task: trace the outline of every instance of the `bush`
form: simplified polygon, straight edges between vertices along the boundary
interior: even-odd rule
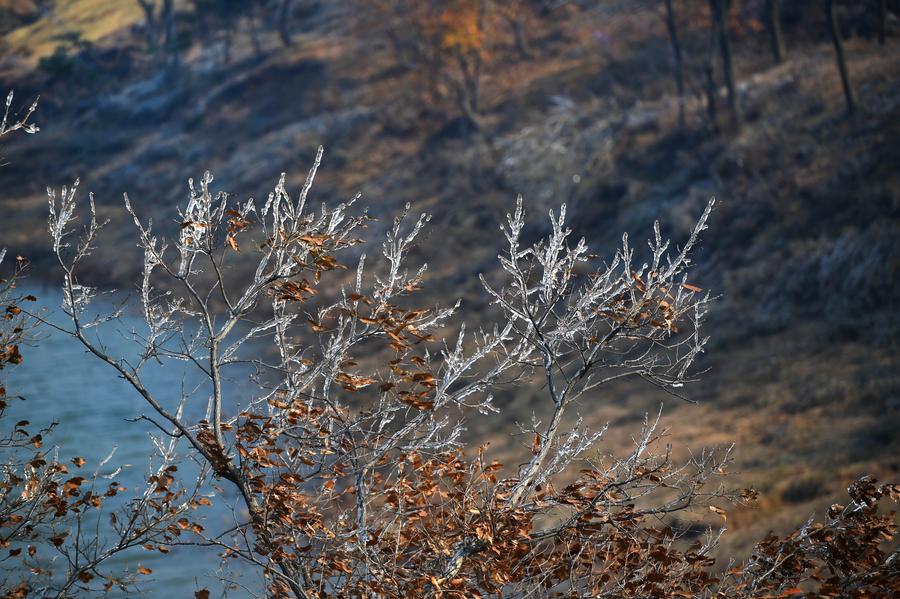
[[[135,583],[109,570],[113,555],[144,550],[166,552],[178,544],[212,545],[258,569],[273,597],[503,597],[794,596],[804,584],[820,595],[875,596],[900,590],[895,562],[879,544],[895,532],[894,518],[878,511],[880,500],[900,498],[898,487],[863,478],[851,487],[848,506],[832,506],[826,523],[806,526],[788,538],[765,538],[745,565],[714,577],[712,555],[722,530],[690,543],[660,521],[698,510],[725,518],[727,504],[754,499],[754,490],[728,490],[719,481],[730,461],[730,450],[704,451],[679,464],[659,448],[659,418],[645,418],[629,455],[585,461],[604,431],[589,431],[572,413],[577,402],[597,401],[605,386],[624,377],[646,381],[678,396],[691,378],[692,364],[707,342],[700,330],[710,297],[686,278],[694,250],[714,204],[710,202],[679,250],[670,252],[657,224],[643,264],[628,241],[607,262],[590,255],[585,240],[571,240],[564,207],[550,215],[550,233],[530,246],[520,241],[525,219],[521,198],[506,223],[499,272],[481,278],[498,316],[492,325],[475,332],[454,324],[460,303],[428,308],[417,302],[427,266],[407,264],[428,217],[410,218],[408,206],[390,226],[378,261],[357,251],[369,217],[350,203],[311,208],[308,196],[322,152],[297,196],[288,193],[283,176],[262,207],[213,190],[209,173],[193,184],[171,240],[150,228],[125,196],[144,257],[139,296],[147,330],[133,335],[141,358],[135,362],[108,354],[96,330],[118,315],[87,316],[96,290],[80,277],[80,266],[97,245],[101,228],[91,203],[81,238],[75,241],[77,184],[49,196],[52,246],[63,272],[67,332],[129,384],[147,413],[139,418],[157,433],[158,457],[144,487],[116,511],[110,541],[86,525],[92,510],[121,489],[100,490],[83,476],[60,480],[61,464],[40,464],[54,471],[34,483],[47,490],[46,526],[16,538],[23,518],[0,515],[1,542],[50,546],[64,556],[56,572],[39,569],[40,585],[25,574],[39,549],[10,553],[5,584],[12,596],[89,594]],[[480,446],[461,442],[467,415],[499,412],[491,397],[495,389],[542,385],[547,418],[521,427],[531,445],[518,469],[505,469]],[[205,385],[177,401],[156,396],[142,376],[142,365],[150,360],[188,364],[205,378]],[[202,511],[221,484],[236,490],[246,515],[230,535],[211,535],[202,525]],[[5,471],[3,503],[31,497],[31,478]],[[259,392],[249,399],[227,385],[230,374],[253,364]],[[179,459],[200,463],[197,479],[178,476]],[[253,256],[255,274],[241,278],[230,266]],[[262,339],[272,343],[274,358],[250,342]],[[186,407],[197,403],[207,406],[205,417]]]

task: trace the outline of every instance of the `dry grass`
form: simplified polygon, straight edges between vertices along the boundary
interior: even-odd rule
[[[70,35],[78,35],[81,40],[95,43],[142,20],[142,11],[136,2],[123,0],[55,0],[54,9],[33,23],[12,31],[5,36],[3,41],[13,52],[25,55],[34,65],[42,57],[50,55],[61,44],[64,37]]]
[[[30,64],[35,65],[39,59],[52,54],[68,35],[95,44],[136,24],[143,20],[143,13],[138,3],[133,0],[55,0],[52,9],[35,22],[9,32],[2,40],[4,45],[13,53],[23,55]],[[181,0],[175,5],[186,4],[188,0]]]

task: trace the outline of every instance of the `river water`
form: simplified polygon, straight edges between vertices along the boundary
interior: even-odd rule
[[[23,347],[24,363],[5,373],[9,393],[25,396],[26,402],[11,402],[8,421],[29,420],[31,431],[56,420],[58,428],[45,438],[45,449],[58,448],[61,462],[80,455],[87,460],[84,470],[90,473],[115,448],[116,452],[100,473],[111,473],[120,465],[122,469],[113,479],[128,489],[126,497],[139,488],[147,473],[154,449],[149,435],[156,430],[146,422],[128,422],[137,416],[150,413],[134,390],[117,376],[111,367],[85,351],[75,339],[46,327],[39,328],[39,339],[30,347]],[[212,597],[219,597],[224,585],[217,573],[221,567],[216,548],[173,547],[169,555],[138,549],[122,555],[107,563],[106,572],[127,569],[133,572],[139,565],[151,569],[154,574],[140,577],[141,583],[137,588],[151,598],[175,592],[177,597],[191,597],[196,589],[209,588]],[[186,409],[196,414],[204,414],[208,395],[197,372],[188,371],[180,362],[170,361],[164,364],[148,366],[143,375],[146,386],[169,407],[174,407],[184,389],[192,396]],[[130,337],[130,331],[144,329],[140,313],[125,311],[120,321],[102,326],[99,335],[111,356],[135,356],[136,347]],[[222,531],[233,526],[241,517],[234,492],[208,490],[215,493],[212,507],[196,512],[207,532]],[[226,569],[239,578],[228,593],[228,597],[246,597],[262,594],[262,582],[248,569],[231,560]],[[51,321],[64,324],[66,316],[60,312],[61,294],[58,289],[31,285],[20,288],[23,294],[33,293]],[[226,386],[234,396],[257,391],[247,377]],[[96,312],[110,312],[114,307],[113,298],[98,298],[91,306]],[[190,463],[179,464],[178,477],[196,477]]]

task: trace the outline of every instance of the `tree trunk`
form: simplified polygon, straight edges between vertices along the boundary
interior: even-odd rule
[[[177,70],[179,66],[179,59],[176,35],[177,36],[175,17],[176,16],[173,0],[164,0],[161,19],[164,27],[164,37],[163,44],[165,52],[166,70],[171,73]]]
[[[739,127],[741,119],[740,110],[735,87],[730,39],[728,33],[728,17],[730,6],[730,0],[710,0],[714,23],[718,38],[718,44],[721,57],[724,77],[728,95],[728,104],[733,128]]]
[[[457,90],[460,109],[472,128],[476,131],[480,130],[480,81],[483,63],[479,49],[469,53],[459,50],[457,56],[461,79]],[[486,2],[482,0],[478,6],[477,21],[477,30],[482,32],[486,8]]]
[[[878,0],[878,36],[879,44],[883,46],[886,40],[887,3],[887,0]]]
[[[678,35],[677,27],[672,0],[665,0],[666,14],[666,23],[673,53],[675,70],[674,73],[678,99],[678,118],[679,128],[685,128],[684,85],[684,70],[681,46]]]
[[[778,64],[782,63],[786,54],[785,49],[781,26],[780,10],[778,0],[767,0],[767,22],[770,35],[771,45],[774,60]]]
[[[835,4],[835,0],[825,0],[825,7],[828,21],[828,25],[835,51],[837,65],[841,79],[843,89],[848,113],[853,114],[856,109],[856,100],[849,77],[846,65],[841,33]]]
[[[461,77],[456,86],[458,105],[463,115],[473,130],[480,130],[479,82],[481,66],[481,61],[478,56],[470,57],[460,54],[458,58]]]
[[[155,4],[149,0],[136,0],[141,7],[144,13],[145,19],[145,34],[148,50],[153,51],[157,49],[158,43],[158,25],[155,13]]]
[[[290,34],[290,26],[291,8],[292,0],[282,0],[279,13],[278,25],[279,35],[283,45],[287,47],[291,46],[293,41]]]
[[[254,50],[254,54],[258,57],[262,55],[262,48],[259,35],[259,29],[257,19],[256,7],[255,3],[251,3],[247,16],[249,22],[251,42]]]
[[[717,109],[717,88],[714,75],[714,56],[711,55],[704,68],[705,89],[707,98],[707,109],[708,117],[712,130],[717,133],[719,132]]]
[[[508,20],[513,33],[516,48],[521,58],[528,61],[532,56],[522,23],[520,19],[510,17]]]
[[[233,28],[229,25],[221,31],[222,45],[222,56],[223,64],[228,65],[231,61],[231,49],[234,33]]]
[[[719,133],[718,114],[718,88],[715,78],[715,64],[717,51],[718,29],[717,22],[713,19],[711,25],[709,50],[707,56],[703,69],[706,98],[707,113],[710,126],[714,133]]]

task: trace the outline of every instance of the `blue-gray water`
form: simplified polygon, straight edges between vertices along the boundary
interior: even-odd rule
[[[151,412],[131,387],[117,376],[111,367],[90,354],[74,339],[45,326],[38,330],[40,338],[31,346],[23,347],[24,363],[6,373],[8,392],[26,397],[25,402],[13,402],[8,417],[10,423],[24,418],[31,422],[30,431],[56,420],[60,426],[45,439],[45,450],[58,446],[61,462],[80,455],[88,461],[83,470],[91,474],[100,461],[115,447],[117,451],[101,473],[107,473],[121,465],[123,469],[114,479],[129,489],[126,496],[139,489],[148,469],[150,457],[154,451],[149,435],[157,431],[149,423],[127,421]],[[173,547],[169,555],[138,549],[107,562],[106,572],[128,567],[132,572],[140,565],[154,570],[151,576],[141,576],[140,589],[152,598],[176,591],[177,597],[191,597],[194,590],[207,587],[216,598],[223,586],[215,574],[220,565],[215,548]],[[162,365],[149,365],[143,375],[146,386],[169,407],[174,408],[183,389],[192,392],[188,410],[196,414],[204,414],[207,400],[206,389],[196,387],[203,379],[179,362],[170,361]],[[121,319],[100,328],[100,336],[110,355],[126,357],[135,355],[136,347],[129,337],[130,330],[143,330],[139,313],[127,310]],[[235,505],[235,495],[227,488],[224,493],[213,497],[213,508],[201,508],[207,532],[220,531],[234,525],[236,517],[230,506]],[[32,286],[20,290],[38,296],[40,308],[50,311],[50,321],[65,323],[65,316],[60,310],[61,293],[55,288]],[[240,575],[239,582],[255,593],[263,588],[259,579],[232,559],[227,569]],[[234,396],[254,392],[252,384],[244,377],[227,387]],[[114,309],[110,299],[98,298],[90,307],[92,311],[107,312]],[[191,464],[181,464],[177,476],[192,477]],[[238,587],[229,592],[230,597],[249,597],[249,591]]]

